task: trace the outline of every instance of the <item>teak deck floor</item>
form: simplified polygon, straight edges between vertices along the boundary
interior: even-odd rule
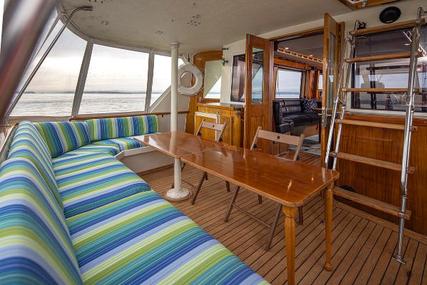
[[[406,264],[402,265],[392,259],[397,239],[396,227],[390,223],[338,202],[335,203],[333,232],[334,238],[333,272],[323,270],[324,256],[323,200],[319,197],[304,206],[304,224],[297,227],[297,247],[296,272],[298,284],[427,284],[427,238],[410,232],[405,240],[405,256]],[[229,223],[224,223],[224,215],[231,196],[226,190],[224,181],[209,175],[194,207],[189,201],[173,203],[181,210],[233,252],[242,260],[272,284],[285,284],[287,279],[283,229],[283,218],[281,218],[270,251],[265,251],[265,245],[268,235],[268,229],[239,211],[233,211]],[[263,204],[259,205],[255,194],[242,190],[237,200],[238,204],[248,209],[268,223],[273,220],[276,208],[274,203],[265,199]],[[173,180],[173,170],[172,168],[141,176],[159,193],[164,194],[170,187]],[[186,165],[183,174],[183,179],[194,184],[201,178],[202,172]],[[308,163],[318,163],[318,158],[303,154],[303,160]]]

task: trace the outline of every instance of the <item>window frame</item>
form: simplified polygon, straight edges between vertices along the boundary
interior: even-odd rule
[[[296,99],[294,98],[289,98],[277,97],[277,87],[279,76],[279,72],[282,70],[286,71],[299,72],[301,75],[300,84],[299,99],[301,99],[305,97],[305,85],[306,74],[305,70],[295,69],[296,68],[283,67],[279,66],[277,71],[275,91],[275,98],[273,99]]]
[[[353,108],[353,97],[355,92],[351,92],[347,98],[347,107],[348,105],[347,111],[352,113],[364,115],[379,115],[393,117],[404,117],[407,113],[403,110],[391,110],[373,109],[369,109]],[[355,70],[355,64],[351,68],[351,73],[350,80],[351,86],[354,86],[355,82],[356,75]],[[414,27],[407,27],[403,28],[399,28],[391,30],[381,31],[373,34],[380,34],[389,32],[394,31],[401,31],[413,28]],[[414,117],[425,118],[427,117],[427,112],[421,112],[414,112]],[[427,32],[427,24],[424,24],[424,28]],[[355,46],[355,50],[358,48]],[[408,47],[408,51],[410,50]]]

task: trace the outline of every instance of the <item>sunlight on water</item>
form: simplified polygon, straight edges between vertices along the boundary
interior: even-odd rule
[[[14,116],[67,116],[71,115],[74,94],[70,93],[25,93],[11,114]],[[135,111],[144,111],[146,93],[88,93],[83,95],[79,113],[83,114],[104,113],[130,112]],[[161,96],[161,93],[152,93],[152,103]]]

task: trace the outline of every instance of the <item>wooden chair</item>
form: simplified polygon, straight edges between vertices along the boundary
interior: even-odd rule
[[[203,129],[209,129],[214,131],[215,133],[215,141],[219,143],[222,139],[222,138],[226,124],[207,122],[204,120],[202,120],[198,128],[195,133],[195,135],[200,136]],[[205,180],[208,180],[208,176],[207,172],[204,172],[202,177],[199,183],[198,184],[191,203],[194,205],[196,201],[197,197],[201,190],[203,184]],[[226,182],[226,188],[229,193],[230,191],[230,186],[229,182]]]
[[[270,141],[274,143],[284,144],[288,146],[292,145],[296,147],[295,151],[291,158],[285,158],[284,155],[289,155],[291,154],[287,146],[287,150],[276,155],[281,158],[295,161],[298,159],[303,143],[304,135],[298,136],[294,136],[287,134],[282,134],[264,130],[259,126],[256,132],[250,149],[254,151],[258,148],[257,143],[258,139],[262,139]],[[266,248],[268,250],[270,249],[271,245],[280,215],[282,211],[282,206],[280,203],[278,206],[273,223],[271,225],[266,223],[247,211],[241,208],[235,204],[240,188],[241,187],[237,187],[234,193],[227,212],[225,218],[225,223],[229,220],[233,207],[237,208],[239,210],[244,212],[253,218],[267,227],[271,229],[270,234]],[[303,207],[299,207],[299,223],[302,224],[303,222]],[[262,196],[258,195],[258,201],[260,205],[262,202]]]

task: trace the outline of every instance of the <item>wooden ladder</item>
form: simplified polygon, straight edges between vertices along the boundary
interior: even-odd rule
[[[415,168],[409,166],[409,159],[411,138],[411,134],[415,129],[413,126],[413,114],[415,109],[414,100],[414,95],[420,91],[414,88],[417,62],[418,57],[423,56],[423,51],[419,48],[420,38],[420,28],[424,21],[423,17],[424,11],[419,7],[418,14],[418,19],[412,23],[413,30],[411,34],[411,50],[409,51],[379,55],[358,57],[355,56],[355,42],[357,36],[378,32],[378,28],[371,28],[351,31],[347,40],[346,49],[338,83],[337,93],[334,99],[333,108],[325,158],[325,167],[330,167],[330,159],[332,159],[332,169],[336,169],[338,159],[345,160],[395,171],[401,173],[401,207],[396,206],[364,195],[346,190],[336,187],[334,191],[334,195],[394,216],[399,218],[399,237],[397,249],[395,256],[396,260],[403,263],[403,233],[405,220],[410,219],[411,213],[406,209],[407,195],[407,187],[408,175],[415,173]],[[374,128],[391,129],[404,132],[402,163],[396,163],[353,154],[340,152],[340,148],[342,129],[343,125],[364,126]],[[345,119],[348,95],[354,93],[361,93],[359,92],[374,93],[383,93],[396,94],[406,96],[406,107],[405,124],[386,124],[368,121]],[[408,84],[408,88],[359,88],[349,87],[351,73],[353,64],[363,62],[384,61],[405,58],[410,58],[410,67]],[[386,30],[393,30],[392,25],[388,25]],[[335,138],[333,150],[331,148]],[[397,24],[394,29],[398,28]]]

